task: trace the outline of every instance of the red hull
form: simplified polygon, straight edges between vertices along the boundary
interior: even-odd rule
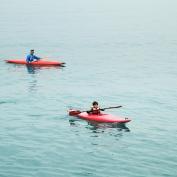
[[[130,119],[121,117],[108,114],[101,114],[97,115],[93,114],[88,114],[87,112],[83,112],[76,115],[74,115],[72,114],[73,110],[71,110],[70,112],[69,110],[69,115],[78,117],[79,118],[89,121],[93,121],[101,123],[126,123],[131,121]]]
[[[18,58],[18,60],[14,59],[12,60],[6,60],[7,63],[19,64],[26,65],[42,66],[59,66],[63,64],[64,64],[64,63],[56,61],[52,61],[42,60],[34,61],[30,63],[28,63],[23,59],[19,60]]]

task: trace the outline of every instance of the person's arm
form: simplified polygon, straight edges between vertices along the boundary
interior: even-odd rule
[[[33,58],[33,59],[40,60],[41,58],[34,55]]]
[[[88,111],[86,112],[89,114],[93,112],[93,107],[90,107],[92,108]]]

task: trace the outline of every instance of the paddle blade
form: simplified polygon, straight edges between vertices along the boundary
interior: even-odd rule
[[[82,112],[78,110],[69,110],[69,116],[76,116]]]

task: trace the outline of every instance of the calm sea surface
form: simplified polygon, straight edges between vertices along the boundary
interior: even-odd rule
[[[0,177],[129,177],[177,177],[177,171],[177,9],[177,1],[159,0],[124,0],[74,0],[44,0],[0,0]],[[94,100],[98,100],[102,107],[124,105],[121,109],[108,110],[111,114],[129,117],[133,120],[124,127],[113,127],[105,125],[93,126],[82,120],[74,119],[67,115],[67,110],[72,107],[88,109]],[[38,56],[55,60],[66,62],[66,67],[60,68],[29,68],[5,63],[4,59],[24,58],[30,49],[35,49]]]

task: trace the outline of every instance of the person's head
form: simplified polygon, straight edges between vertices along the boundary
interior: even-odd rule
[[[34,53],[34,49],[31,49],[30,52],[31,55],[35,54]]]
[[[92,104],[94,108],[98,108],[98,102],[96,101],[95,100]]]

